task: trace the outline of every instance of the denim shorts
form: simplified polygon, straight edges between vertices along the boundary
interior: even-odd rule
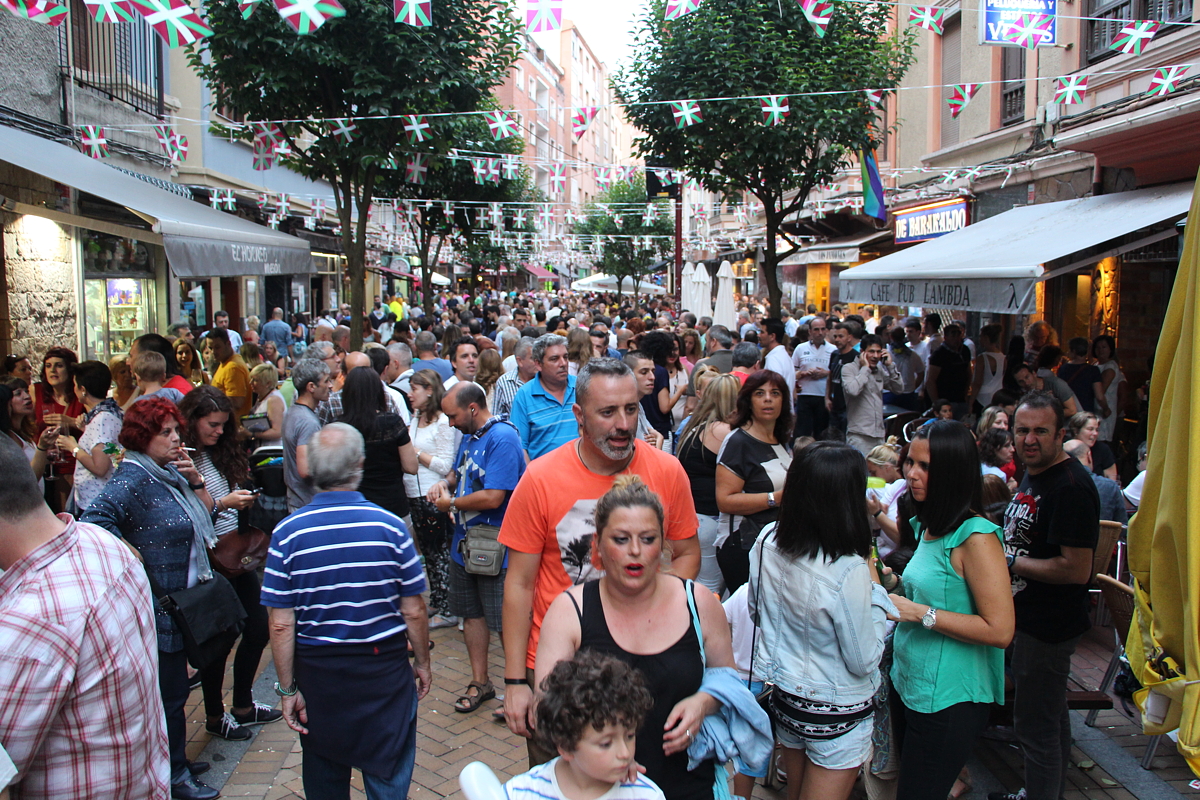
[[[838,737],[831,739],[808,739],[796,736],[783,725],[776,725],[776,739],[785,748],[805,751],[809,759],[815,764],[827,769],[849,769],[859,767],[869,759],[872,751],[873,715],[860,721],[853,729]]]

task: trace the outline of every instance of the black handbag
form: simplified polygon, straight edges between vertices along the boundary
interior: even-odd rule
[[[229,581],[217,572],[213,572],[211,580],[201,582],[192,587],[171,593],[164,592],[147,570],[152,591],[160,607],[170,615],[182,634],[188,661],[195,669],[203,669],[215,659],[226,655],[242,631],[247,614],[236,592]]]

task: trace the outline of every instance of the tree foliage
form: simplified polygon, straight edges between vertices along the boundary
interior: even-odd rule
[[[631,279],[636,298],[638,281],[650,272],[651,265],[673,253],[675,226],[672,205],[668,200],[653,200],[657,218],[647,224],[643,218],[644,206],[638,207],[647,201],[644,177],[639,175],[630,180],[618,183],[600,194],[585,210],[585,218],[573,228],[572,234],[592,237],[605,236],[599,256],[592,262],[604,272],[617,278],[619,287],[627,276]],[[647,244],[638,242],[637,237],[655,236]],[[619,226],[615,219],[619,215],[623,220]],[[603,206],[613,205],[610,213]]]
[[[779,230],[784,217],[801,207],[812,190],[852,164],[856,150],[878,144],[877,115],[862,89],[893,89],[912,63],[915,38],[911,30],[889,35],[891,5],[835,1],[832,21],[823,37],[818,37],[796,3],[771,0],[706,0],[698,10],[670,23],[664,20],[665,0],[652,0],[636,34],[641,45],[635,60],[614,76],[613,84],[631,122],[643,132],[638,148],[643,155],[658,157],[697,180],[708,191],[721,193],[750,192],[763,204],[766,218],[765,271],[772,308],[779,311],[781,295],[776,266],[797,244]],[[789,95],[790,114],[781,125],[765,126],[757,96]],[[700,100],[703,121],[678,130],[668,101]],[[780,254],[774,245],[780,235],[793,246]]]
[[[234,1],[207,3],[207,21],[215,33],[190,50],[189,63],[210,86],[212,107],[232,107],[251,121],[288,121],[281,127],[292,153],[284,163],[311,178],[331,184],[350,276],[352,342],[361,343],[364,293],[367,209],[382,165],[407,149],[401,116],[475,112],[504,78],[519,54],[519,28],[513,0],[439,0],[433,6],[433,25],[422,29],[394,22],[391,4],[367,0],[342,0],[347,15],[329,21],[310,35],[296,35],[267,5],[245,21]],[[422,151],[448,152],[454,145],[455,126],[443,124],[452,117],[429,117],[433,139],[420,145]],[[324,120],[353,119],[358,135],[352,142],[332,136]],[[229,134],[250,142],[254,134],[250,128],[233,127]]]

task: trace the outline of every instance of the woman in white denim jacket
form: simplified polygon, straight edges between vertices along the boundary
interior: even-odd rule
[[[764,529],[750,555],[750,610],[760,629],[754,648],[753,674],[775,687],[771,703],[788,775],[788,800],[804,797],[845,800],[852,792],[858,769],[870,756],[874,696],[880,680],[878,665],[883,652],[887,615],[897,613],[869,560],[871,540],[865,496],[867,475],[863,456],[845,444],[821,441],[797,453],[788,471],[777,524]]]

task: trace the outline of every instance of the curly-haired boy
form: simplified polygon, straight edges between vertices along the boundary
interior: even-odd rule
[[[634,780],[629,780],[634,754],[636,734],[652,706],[652,699],[639,672],[617,658],[590,651],[580,651],[571,659],[558,662],[542,683],[538,705],[536,735],[541,746],[560,756],[510,780],[505,786],[508,800],[601,800],[665,800],[662,790],[643,775],[634,773]]]

